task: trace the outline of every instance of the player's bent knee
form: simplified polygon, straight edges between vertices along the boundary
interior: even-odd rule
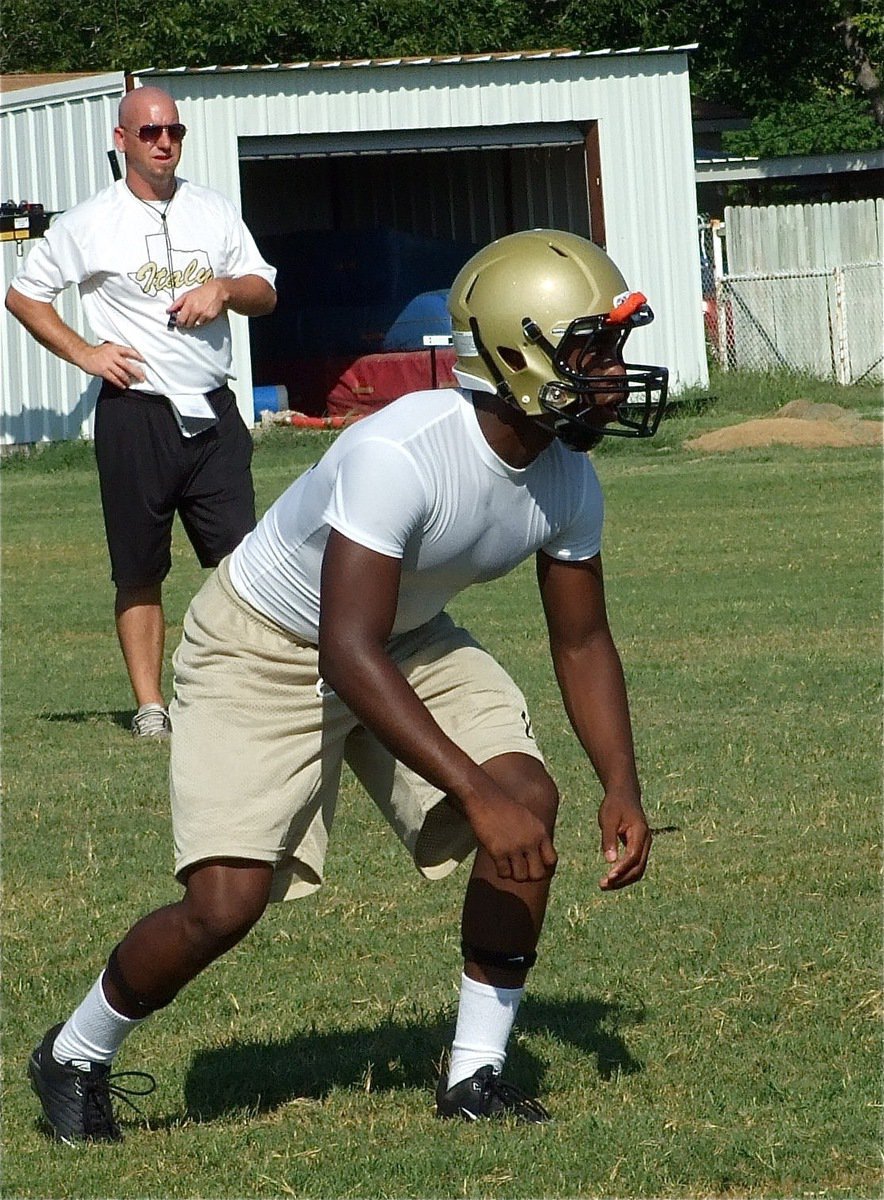
[[[553,830],[558,809],[559,795],[557,787],[542,762],[531,756],[520,754],[507,754],[490,760],[483,764],[484,768],[509,796],[526,807],[543,821],[549,831]]]
[[[251,930],[263,911],[244,911],[226,907],[214,907],[188,908],[185,920],[185,934],[201,957],[213,958],[236,944]]]
[[[267,905],[272,871],[269,867],[257,869],[230,867],[215,864],[193,873],[187,881],[187,892],[182,902],[188,937],[195,943],[210,949],[222,950],[231,947],[244,937],[261,917]]]
[[[554,829],[559,803],[559,792],[553,780],[545,771],[540,771],[538,775],[528,782],[524,794],[519,796],[520,800],[538,816],[550,830]]]

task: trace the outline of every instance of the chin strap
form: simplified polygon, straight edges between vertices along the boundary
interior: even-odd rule
[[[480,335],[478,323],[475,317],[471,316],[469,322],[472,333],[476,351],[488,370],[493,380],[500,398],[512,404],[516,403],[515,398],[509,386],[504,379],[483,342]]]
[[[592,430],[582,426],[578,422],[564,418],[559,418],[554,423],[553,427],[556,436],[568,449],[585,453],[597,446],[604,435],[603,431]]]

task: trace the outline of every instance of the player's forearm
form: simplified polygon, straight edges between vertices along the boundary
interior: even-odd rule
[[[458,803],[468,819],[480,800],[480,794],[492,784],[484,771],[445,734],[394,663],[383,650],[349,650],[338,636],[327,647],[320,640],[320,671],[323,679],[360,720],[396,758]]]
[[[6,308],[43,347],[64,360],[84,369],[84,362],[93,347],[61,319],[52,304],[33,300],[11,286],[6,294]]]
[[[555,669],[569,719],[605,790],[627,790],[638,796],[640,789],[635,759],[633,738],[626,686],[620,657],[609,634],[600,632],[589,645],[554,654]]]

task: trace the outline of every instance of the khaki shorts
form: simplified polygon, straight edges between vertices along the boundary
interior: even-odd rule
[[[347,762],[426,878],[443,878],[476,848],[470,824],[446,802],[442,793],[396,760],[318,678],[318,651],[255,611],[232,590],[225,560],[207,580],[187,611],[181,643],[174,656],[175,694],[170,710],[173,728],[170,775],[176,876],[197,862],[215,858],[239,858],[273,863],[275,869],[271,900],[293,899],[313,892],[322,884],[325,856],[336,807],[342,764]],[[418,629],[392,640],[389,653],[444,731],[478,764],[512,751],[543,760],[532,734],[525,698],[500,665],[444,613]]]

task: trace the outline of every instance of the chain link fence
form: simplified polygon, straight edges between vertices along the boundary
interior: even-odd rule
[[[866,263],[828,269],[723,276],[717,280],[713,297],[707,303],[707,333],[718,362],[728,370],[795,370],[844,384],[884,380],[884,266],[880,263]]]
[[[701,221],[699,230],[706,338],[711,353],[725,370],[796,371],[845,384],[884,381],[884,263],[879,261],[848,264],[832,268],[727,274],[725,248],[713,222]]]

